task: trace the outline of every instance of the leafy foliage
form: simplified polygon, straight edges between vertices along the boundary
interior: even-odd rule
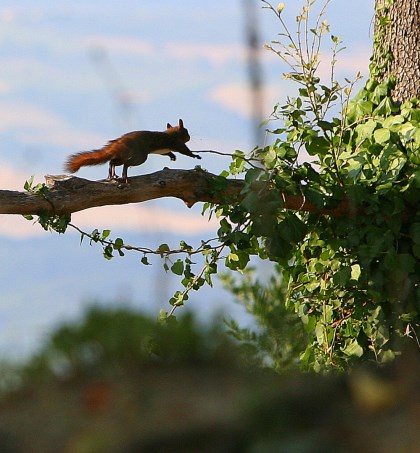
[[[67,214],[61,215],[56,214],[52,215],[47,212],[41,212],[36,221],[47,231],[55,231],[59,233],[64,233],[71,219],[71,216]],[[34,178],[32,175],[29,180],[25,181],[24,185],[24,189],[29,192],[35,195],[43,197],[46,201],[50,203],[54,211],[54,207],[51,203],[48,198],[48,193],[49,189],[45,184],[41,183],[34,185]],[[31,215],[26,215],[23,217],[28,220],[32,220],[35,218]]]
[[[394,83],[392,79],[380,84],[371,79],[353,100],[349,97],[353,83],[348,80],[344,87],[332,79],[330,85],[324,85],[316,75],[318,53],[310,53],[318,44],[306,46],[286,34],[292,44],[278,48],[267,46],[285,60],[292,59],[291,70],[286,76],[301,86],[297,97],[275,106],[272,118],[282,123],[271,132],[276,138],[272,145],[254,150],[252,156],[261,159],[261,169],[243,167],[247,183],[242,203],[214,208],[222,214],[222,221],[242,230],[240,240],[228,230],[221,237],[235,254],[239,248],[244,264],[252,253],[277,262],[287,283],[286,305],[300,317],[311,340],[299,358],[306,367],[317,370],[325,369],[331,366],[341,368],[360,358],[384,362],[391,359],[398,353],[402,338],[409,332],[417,339],[420,308],[420,261],[419,246],[420,154],[419,101],[415,99],[402,105],[395,105],[390,95]],[[299,194],[319,208],[319,215],[282,210],[284,194]],[[339,217],[322,215],[323,210],[344,202],[348,203],[347,215]],[[329,29],[318,17],[316,28],[310,30],[316,42]],[[298,36],[302,27],[307,27],[309,8],[305,6],[298,22]],[[299,155],[303,150],[316,159],[311,163],[298,164]],[[338,99],[341,106],[340,115],[331,116],[331,107]],[[339,44],[339,39],[331,35],[333,45]],[[281,11],[276,13],[281,20]],[[239,246],[245,243],[250,247]]]
[[[268,282],[262,283],[256,275],[255,269],[250,268],[245,270],[241,279],[235,279],[232,272],[221,277],[226,288],[230,289],[239,303],[243,304],[248,312],[252,315],[256,322],[256,329],[241,328],[234,319],[227,322],[230,334],[240,341],[246,350],[245,359],[260,367],[269,367],[279,372],[283,372],[288,369],[293,369],[297,367],[299,354],[308,345],[308,337],[301,322],[297,316],[286,308],[285,300],[287,288],[279,272],[271,277]]]
[[[197,367],[211,364],[216,367],[227,363],[234,365],[239,357],[238,349],[220,328],[220,324],[210,323],[206,326],[201,326],[190,313],[177,319],[163,317],[160,321],[156,321],[147,316],[127,308],[108,308],[93,306],[85,314],[81,322],[63,324],[53,332],[44,346],[30,361],[25,367],[23,375],[32,381],[37,378],[44,379],[48,376],[64,379],[83,376],[118,376],[122,371],[146,369],[148,367]]]

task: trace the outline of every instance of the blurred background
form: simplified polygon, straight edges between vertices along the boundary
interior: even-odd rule
[[[182,117],[192,138],[189,144],[192,150],[215,150],[231,154],[236,148],[246,152],[270,139],[255,126],[269,115],[274,105],[295,91],[281,76],[286,70],[279,58],[263,49],[263,43],[278,39],[280,28],[276,16],[256,0],[237,0],[205,2],[188,0],[182,2],[122,0],[118,2],[23,0],[19,2],[3,1],[0,7],[0,189],[23,190],[24,181],[35,175],[35,182],[43,182],[45,174],[62,174],[65,157],[74,152],[102,147],[107,141],[132,130],[163,130],[168,122],[175,123]],[[162,309],[169,309],[168,299],[181,285],[175,277],[164,272],[158,259],[147,267],[140,264],[140,255],[133,254],[107,261],[102,258],[100,247],[80,242],[79,235],[71,231],[64,235],[51,234],[19,216],[2,215],[0,219],[1,252],[0,295],[0,357],[21,357],[31,352],[59,321],[78,318],[89,303],[129,305],[155,315]],[[95,228],[112,230],[112,237],[123,237],[126,243],[154,248],[163,242],[176,247],[182,239],[192,245],[215,235],[215,224],[201,216],[201,205],[188,210],[181,201],[162,199],[137,205],[98,208],[74,214],[71,222],[90,232]],[[367,76],[372,36],[373,0],[355,0],[351,2],[332,1],[326,14],[333,33],[340,36],[347,48],[339,55],[338,78],[353,78],[358,71]],[[191,296],[188,305],[202,320],[218,312],[245,323],[252,322],[217,281],[214,289],[206,288]],[[193,168],[198,162],[179,155],[175,163],[159,156],[151,156],[143,166],[133,169],[132,174],[150,173],[163,168]],[[199,165],[211,172],[218,173],[230,164],[229,157],[203,154]],[[81,169],[79,176],[91,179],[102,179],[108,174],[106,166]],[[292,27],[302,2],[286,2],[284,18]]]

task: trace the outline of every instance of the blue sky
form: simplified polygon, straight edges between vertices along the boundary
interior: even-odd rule
[[[65,157],[76,151],[101,147],[108,140],[135,129],[159,130],[182,117],[191,134],[190,149],[215,149],[229,153],[237,149],[248,151],[253,148],[246,70],[243,1],[143,1],[125,0],[117,2],[24,0],[17,2],[2,2],[0,9],[0,115],[1,155],[0,180],[2,189],[21,190],[26,179],[33,175],[38,182],[47,174],[62,174]],[[79,238],[74,232],[58,237],[19,217],[2,215],[0,219],[2,258],[0,305],[0,354],[12,355],[32,350],[57,321],[77,316],[89,301],[113,302],[122,300],[155,313],[161,308],[168,308],[167,300],[178,285],[176,279],[163,273],[158,262],[150,267],[141,266],[137,255],[105,262],[98,247],[79,246]],[[176,246],[182,238],[193,243],[214,235],[215,226],[200,216],[201,206],[188,210],[179,200],[159,200],[142,204],[100,208],[75,214],[72,222],[87,230],[111,228],[114,236],[123,236],[128,243],[153,247],[165,242]],[[334,34],[341,36],[348,49],[341,54],[338,77],[353,77],[359,69],[366,76],[371,46],[373,0],[332,0],[326,16]],[[293,93],[293,89],[281,78],[286,69],[273,54],[263,50],[262,57],[265,86],[265,111],[267,116],[274,103]],[[193,295],[189,303],[204,318],[212,312],[223,309],[245,320],[239,307],[232,304],[230,295],[217,288]],[[160,156],[152,156],[143,166],[131,169],[131,174],[149,173],[167,166],[174,168],[193,168],[198,162],[182,156],[174,163]],[[280,31],[276,17],[258,2],[257,17],[263,43],[275,39]],[[229,164],[228,158],[205,155],[199,164],[216,174]],[[294,30],[297,11],[304,2],[294,0],[285,3],[284,17]],[[80,177],[98,179],[106,176],[107,166],[81,169]]]

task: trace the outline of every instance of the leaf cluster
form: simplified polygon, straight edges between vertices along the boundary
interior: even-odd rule
[[[36,220],[46,231],[55,231],[59,233],[64,233],[71,220],[71,216],[68,214],[59,215],[57,214],[52,214],[48,212],[41,212],[38,216]],[[43,183],[34,184],[34,176],[31,176],[29,180],[25,181],[24,185],[24,189],[29,192],[42,197],[49,203],[50,203],[53,211],[54,211],[54,205],[50,201],[48,197],[49,188]],[[23,217],[28,220],[32,220],[35,218],[31,215],[24,215]]]
[[[344,86],[332,79],[328,85],[316,76],[317,59],[303,47],[289,45],[287,50],[275,51],[287,59],[294,52],[294,62],[300,62],[300,73],[293,65],[288,77],[299,84],[298,96],[275,106],[272,117],[277,126],[269,131],[274,137],[273,144],[253,151],[251,157],[260,159],[260,168],[243,166],[235,154],[231,168],[242,168],[247,183],[243,193],[243,201],[234,206],[218,206],[215,211],[221,213],[220,239],[235,253],[238,248],[245,264],[253,254],[277,262],[286,285],[285,306],[299,316],[311,341],[299,355],[302,366],[319,371],[332,367],[340,369],[359,359],[383,363],[395,357],[408,337],[416,341],[420,322],[420,222],[420,101],[414,99],[402,105],[394,103],[391,96],[395,81],[391,78],[381,83],[371,78],[356,96],[350,98],[355,81],[346,80]],[[284,194],[299,194],[319,208],[319,214],[285,211],[283,202]],[[347,202],[348,212],[343,217],[330,217],[322,214],[323,210],[337,206]],[[334,116],[332,107],[337,101],[340,108],[339,114]],[[302,154],[310,155],[311,162],[302,162]],[[308,18],[306,12],[296,20],[306,22]],[[260,303],[254,298],[254,309]],[[339,41],[332,36],[333,43]]]

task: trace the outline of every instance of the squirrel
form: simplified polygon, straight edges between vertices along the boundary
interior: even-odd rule
[[[65,165],[65,170],[71,173],[75,173],[83,166],[88,166],[97,165],[109,162],[109,171],[107,180],[117,179],[114,167],[123,165],[122,178],[128,184],[128,178],[127,173],[128,167],[141,165],[146,161],[149,154],[160,154],[169,156],[172,161],[177,160],[172,150],[191,157],[201,159],[201,157],[193,153],[185,144],[191,139],[188,131],[184,126],[182,119],[179,119],[179,125],[174,127],[167,123],[167,127],[166,131],[136,131],[125,134],[119,138],[110,141],[103,148],[90,151],[85,151],[74,154],[69,157]]]

